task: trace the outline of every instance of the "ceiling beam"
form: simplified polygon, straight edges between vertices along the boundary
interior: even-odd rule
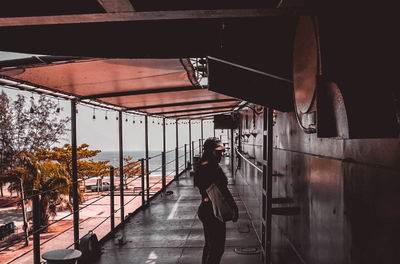
[[[230,112],[234,110],[226,110],[224,111],[211,111],[200,113],[195,113],[179,115],[165,116],[167,118],[175,118],[180,117],[178,118],[189,116],[187,117],[193,116],[204,115],[211,114],[215,114],[219,113]]]
[[[214,110],[228,108],[234,108],[238,106],[237,104],[233,104],[235,105],[230,105],[215,107],[199,108],[193,109],[179,110],[163,112],[151,113],[153,115],[161,115],[177,113],[194,112],[199,111],[210,110]]]
[[[231,19],[254,18],[292,16],[306,15],[312,13],[308,10],[304,9],[282,8],[270,8],[268,9],[231,9],[209,10],[188,10],[166,11],[138,12],[99,13],[91,14],[64,15],[48,16],[24,17],[12,17],[0,18],[0,27],[36,26],[41,25],[52,25],[71,24],[94,23],[121,22],[163,21],[166,20],[210,20]]]
[[[198,90],[202,89],[202,88],[191,86],[185,86],[183,87],[162,88],[157,89],[139,90],[121,92],[107,93],[97,94],[85,96],[84,96],[79,99],[92,99],[107,98],[124,96],[135,95],[151,94],[156,93],[174,92],[185,91],[194,90]],[[134,110],[132,109],[127,109],[130,110]]]
[[[212,114],[198,115],[192,116],[188,119],[199,119],[212,118],[216,115],[225,114],[223,113],[229,114],[235,111],[225,111],[223,112],[217,112]]]
[[[177,103],[163,104],[156,105],[152,105],[137,107],[127,108],[127,110],[140,110],[156,108],[163,108],[170,107],[183,106],[200,104],[219,103],[224,102],[241,101],[237,99],[229,98],[231,99],[221,99],[213,100],[193,101]]]

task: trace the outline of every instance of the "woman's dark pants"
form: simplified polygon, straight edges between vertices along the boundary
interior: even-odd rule
[[[202,260],[202,264],[219,264],[222,256],[224,252],[225,243],[226,229],[225,223],[221,222],[214,216],[211,202],[202,202],[198,210],[198,215],[203,224],[205,240],[205,245],[203,251]]]

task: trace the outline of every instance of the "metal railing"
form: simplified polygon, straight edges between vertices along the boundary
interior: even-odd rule
[[[124,223],[125,219],[139,210],[148,206],[153,197],[164,191],[169,184],[180,176],[187,168],[190,154],[194,155],[196,149],[201,149],[201,143],[192,141],[192,153],[189,152],[188,143],[177,148],[149,157],[147,161],[161,157],[161,164],[151,171],[151,167],[155,164],[148,164],[145,157],[134,162],[140,162],[140,174],[127,179],[121,179],[125,175],[119,175],[119,177],[114,177],[114,171],[119,171],[118,169],[110,168],[110,188],[104,192],[102,187],[97,189],[98,195],[94,196],[86,203],[81,204],[78,210],[73,210],[69,213],[41,227],[39,199],[47,193],[57,191],[66,186],[62,186],[45,191],[35,190],[30,194],[25,193],[25,197],[2,205],[0,207],[1,208],[12,206],[23,202],[32,201],[32,210],[33,216],[32,223],[33,229],[29,232],[28,237],[33,237],[33,248],[29,248],[8,263],[18,263],[18,259],[33,252],[34,264],[40,264],[40,247],[52,239],[56,239],[58,234],[46,241],[41,241],[40,234],[44,231],[55,225],[72,217],[77,211],[81,211],[87,208],[95,206],[102,201],[102,206],[109,204],[109,214],[99,221],[97,221],[92,225],[87,221],[83,222],[86,226],[87,231],[78,241],[74,241],[65,248],[69,248],[77,244],[82,237],[97,230],[103,225],[102,232],[103,234],[104,226],[108,221],[110,226],[105,234],[100,239],[107,237],[115,232],[119,225]],[[132,198],[119,204],[119,208],[115,209],[115,196],[121,196],[126,197],[132,197]],[[22,240],[18,240],[0,248],[0,254],[5,251],[22,242]],[[119,223],[117,223],[116,215],[119,211],[123,212],[125,207],[129,207],[126,213],[119,218]],[[76,183],[80,184],[84,181],[91,180],[90,179],[79,179],[78,181],[68,183],[68,187]],[[64,230],[60,231],[60,234],[73,228],[72,223]],[[139,197],[141,197],[141,202],[131,204]],[[176,163],[175,169],[168,165],[174,162]],[[161,172],[161,175],[154,176],[155,172]],[[118,180],[124,184],[114,184]],[[150,165],[146,169],[146,164]],[[101,214],[105,213],[102,210]]]
[[[235,152],[244,160],[250,165],[252,166],[260,172],[263,172],[263,170],[259,168],[258,167],[258,166],[246,158],[238,149],[239,148],[235,148]]]

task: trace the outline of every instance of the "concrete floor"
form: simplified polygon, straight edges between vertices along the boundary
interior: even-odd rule
[[[152,201],[150,206],[129,219],[123,229],[117,231],[116,236],[124,236],[126,243],[119,246],[113,238],[103,243],[101,258],[95,263],[100,264],[127,263],[141,263],[154,264],[159,263],[200,264],[204,241],[202,225],[197,216],[197,209],[200,203],[200,195],[197,188],[193,188],[193,178],[188,173],[184,173],[180,178],[179,182],[173,182],[168,188],[174,194],[161,196]],[[238,196],[234,185],[229,185],[239,207],[240,218],[237,223],[227,222],[227,233],[225,251],[221,263],[226,264],[238,263],[243,264],[254,264],[261,263],[261,254],[239,254],[235,252],[235,248],[260,248],[258,240],[249,219],[243,203]],[[228,172],[228,167],[224,165],[224,170]]]

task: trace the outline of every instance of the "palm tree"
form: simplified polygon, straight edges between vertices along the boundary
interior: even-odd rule
[[[42,227],[46,227],[49,223],[50,217],[55,217],[58,209],[63,209],[67,208],[71,210],[72,208],[71,204],[68,199],[70,181],[64,168],[58,163],[50,161],[42,161],[38,159],[38,157],[33,154],[27,153],[20,153],[20,162],[21,166],[19,166],[10,171],[9,175],[13,175],[21,180],[23,188],[27,196],[31,196],[34,189],[36,189],[41,191],[39,198],[40,210],[40,223]],[[17,181],[13,181],[10,185],[9,189],[21,192],[21,188]]]

